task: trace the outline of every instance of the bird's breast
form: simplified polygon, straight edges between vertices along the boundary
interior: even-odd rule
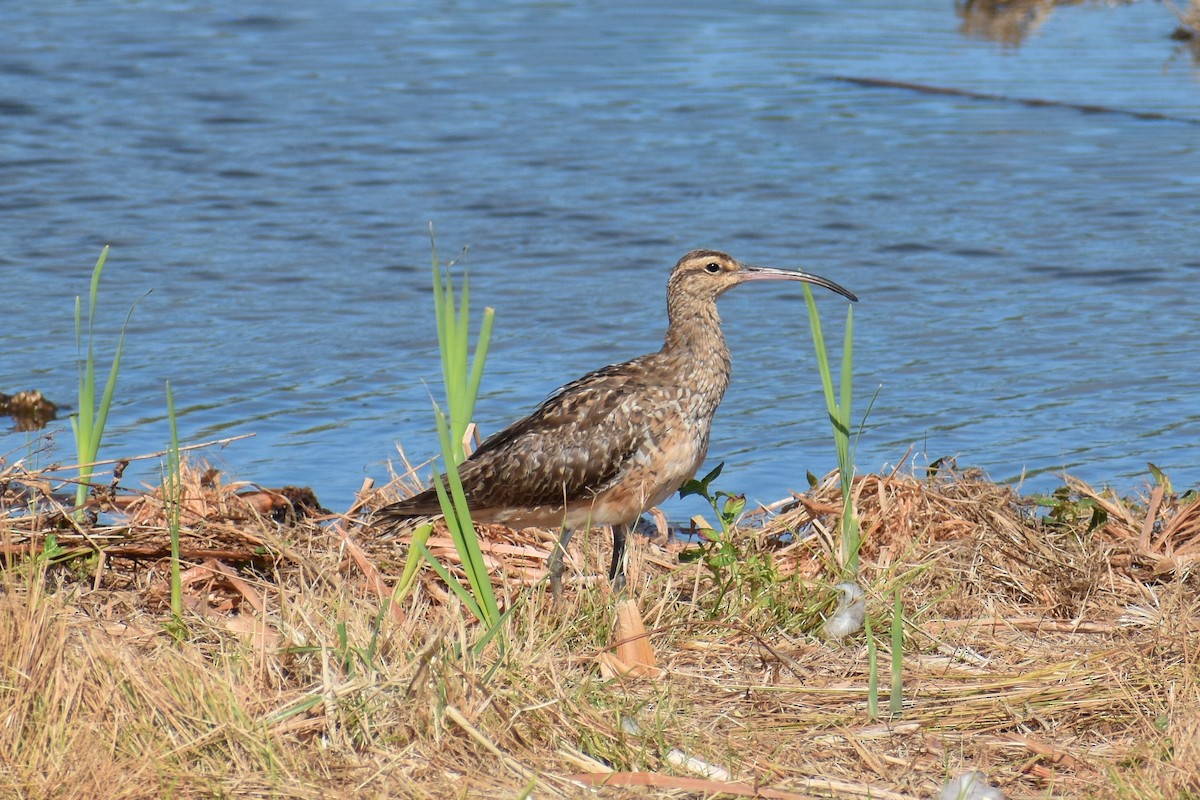
[[[708,420],[677,417],[656,436],[648,437],[644,445],[633,454],[615,482],[596,496],[592,509],[594,521],[615,524],[631,522],[647,510],[659,504],[675,493],[682,484],[696,474],[707,453],[709,427]]]

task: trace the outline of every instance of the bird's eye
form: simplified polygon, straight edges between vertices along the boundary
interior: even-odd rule
[[[719,264],[715,262],[709,262],[705,267],[706,272],[713,274],[718,273],[721,269]]]

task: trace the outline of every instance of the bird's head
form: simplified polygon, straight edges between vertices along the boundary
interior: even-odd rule
[[[702,249],[690,252],[681,258],[674,267],[668,285],[668,298],[687,298],[693,301],[712,301],[728,290],[744,282],[764,280],[790,280],[806,282],[827,288],[844,296],[853,301],[858,301],[855,295],[835,282],[819,276],[795,270],[787,270],[745,265],[723,252]]]

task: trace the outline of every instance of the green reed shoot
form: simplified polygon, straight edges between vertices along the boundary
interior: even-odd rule
[[[817,360],[836,449],[843,505],[843,513],[841,518],[842,568],[846,579],[856,580],[858,572],[860,539],[859,520],[853,504],[852,485],[854,470],[851,441],[851,415],[853,364],[853,306],[848,306],[841,362],[839,389],[835,392],[829,360],[816,304],[810,287],[805,283],[804,290]]]
[[[75,517],[81,520],[89,488],[112,401],[120,366],[126,329],[138,300],[131,306],[120,334],[106,383],[98,406],[96,400],[96,361],[93,330],[99,284],[110,248],[105,245],[93,271],[90,286],[87,321],[87,338],[86,357],[84,356],[81,299],[76,295],[74,316],[77,348],[78,382],[78,412],[70,417],[76,445],[77,460],[80,465],[76,499]]]
[[[452,577],[436,560],[431,561],[437,571],[480,621],[489,627],[499,621],[498,606],[479,543],[457,468],[453,463],[452,439],[449,422],[439,407],[435,404],[435,414],[443,459],[452,466],[446,473],[447,488],[440,475],[435,474],[434,483],[445,520],[468,580],[470,590]]]
[[[178,640],[184,633],[180,553],[182,502],[182,482],[180,452],[175,409],[170,382],[166,381],[166,397],[170,436],[166,468],[162,479],[163,501],[170,539],[170,599],[172,618],[169,627]]]
[[[879,687],[878,680],[877,646],[869,614],[864,620],[864,630],[867,647],[868,675],[868,714],[871,719],[876,721],[879,717],[878,708]]]
[[[407,555],[400,579],[398,580],[391,596],[391,602],[397,604],[402,603],[415,583],[421,559],[419,551],[413,550]],[[411,535],[413,544],[424,548],[433,530],[433,523],[424,523],[414,530]]]
[[[444,277],[430,226],[436,319],[449,418],[434,402],[435,417],[447,479],[444,485],[441,475],[435,474],[434,483],[446,523],[468,580],[469,590],[445,570],[422,545],[418,549],[478,619],[486,625],[495,626],[500,620],[498,607],[457,468],[465,459],[463,438],[474,411],[493,322],[494,310],[486,307],[473,359],[470,352],[468,280],[464,277],[460,304],[456,304],[453,281],[447,268]]]
[[[892,718],[898,718],[902,713],[903,705],[902,655],[903,649],[903,606],[900,592],[898,588],[894,596],[893,613],[890,626],[891,630],[891,681],[889,711]]]
[[[900,592],[896,589],[889,628],[890,636],[890,670],[889,715],[892,719],[898,718],[903,712],[903,607]],[[868,675],[868,714],[871,719],[879,719],[879,674],[877,654],[877,644],[869,615],[864,621],[864,629],[867,645]]]
[[[456,309],[455,294],[448,264],[444,274],[439,261],[431,224],[430,230],[432,251],[436,322],[438,333],[451,436],[451,445],[454,458],[446,463],[460,464],[465,458],[463,439],[467,428],[472,420],[493,325],[494,311],[491,307],[485,308],[473,359],[470,353],[469,314],[469,279],[464,273],[460,304]]]

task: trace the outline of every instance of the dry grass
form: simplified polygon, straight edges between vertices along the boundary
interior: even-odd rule
[[[679,543],[645,539],[635,544],[629,579],[660,668],[652,677],[620,677],[611,654],[617,605],[602,580],[606,536],[579,536],[563,606],[553,608],[541,583],[550,534],[487,529],[487,550],[507,617],[507,649],[494,642],[474,655],[479,634],[428,569],[399,604],[383,604],[408,557],[405,535],[381,535],[364,527],[357,513],[324,522],[290,511],[264,516],[276,506],[198,465],[187,468],[184,550],[189,637],[181,644],[167,633],[165,526],[157,491],[102,515],[111,525],[74,528],[55,510],[47,476],[0,470],[0,555],[0,797],[43,797],[587,797],[929,798],[952,775],[979,768],[1010,797],[1200,798],[1200,602],[1192,569],[1200,541],[1200,503],[1157,489],[1132,502],[1070,482],[1052,508],[1041,509],[976,475],[866,475],[854,484],[865,538],[862,577],[875,630],[886,630],[895,592],[905,606],[904,709],[899,718],[872,720],[867,713],[867,650],[862,633],[835,645],[820,638],[821,619],[834,597],[838,495],[833,480],[743,528],[737,590],[716,610],[707,572],[698,564],[678,564]],[[398,490],[391,487],[361,496],[368,506]],[[436,531],[430,547],[448,557]]]

